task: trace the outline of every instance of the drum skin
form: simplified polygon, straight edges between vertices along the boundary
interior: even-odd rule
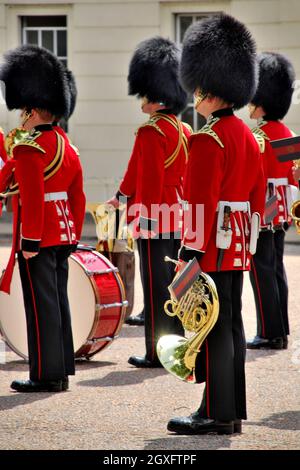
[[[107,347],[118,334],[125,319],[126,307],[125,293],[122,281],[117,269],[101,254],[88,248],[83,248],[72,254],[69,260],[69,272],[68,293],[71,313],[75,358],[89,358]],[[28,355],[26,324],[21,285],[18,270],[18,264],[16,263],[12,284],[11,295],[0,293],[0,329],[4,340],[14,352],[26,360]]]

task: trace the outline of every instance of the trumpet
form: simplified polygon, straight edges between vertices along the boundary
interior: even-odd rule
[[[177,335],[166,335],[161,337],[157,344],[157,353],[160,361],[165,369],[180,379],[192,383],[196,383],[195,370],[196,358],[201,349],[202,344],[218,319],[219,311],[219,302],[217,290],[213,279],[206,273],[200,272],[197,278],[179,300],[175,299],[171,293],[171,299],[165,302],[164,309],[166,314],[170,316],[177,316],[182,323],[185,330],[195,334],[188,339]],[[178,262],[166,257],[164,261],[170,261],[177,264]],[[179,275],[176,273],[173,283]]]

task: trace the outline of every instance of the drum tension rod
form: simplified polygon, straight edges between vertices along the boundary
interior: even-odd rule
[[[96,304],[96,310],[109,309],[109,308],[122,307],[127,307],[128,305],[128,301],[126,300],[120,303],[121,302],[119,302],[108,304]]]
[[[89,344],[93,344],[98,342],[109,341],[111,341],[110,342],[119,337],[119,335],[111,337],[103,337],[93,338],[89,340],[87,340],[85,344],[87,345]]]

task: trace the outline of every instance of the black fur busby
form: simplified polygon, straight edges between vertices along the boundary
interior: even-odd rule
[[[47,111],[57,117],[68,116],[70,109],[70,96],[65,72],[65,68],[58,58],[46,49],[31,45],[24,45],[8,52],[4,56],[4,62],[0,68],[0,79],[5,83],[5,96],[6,104],[9,110],[16,109],[30,109],[35,108]]]
[[[209,93],[233,104],[236,109],[240,108],[249,102],[255,93],[257,82],[256,44],[251,34],[244,24],[227,14],[221,14],[204,19],[193,24],[188,29],[184,37],[180,72],[182,84],[186,90],[192,93],[199,87],[203,93]]]
[[[287,58],[281,54],[275,53],[263,53],[258,55],[259,73],[259,82],[257,90],[252,102],[257,106],[262,106],[267,115],[271,117],[275,120],[283,118],[287,113],[291,104],[293,92],[293,83],[295,79],[295,72],[292,64]]]
[[[129,95],[138,95],[138,97],[147,97],[152,103],[162,102],[171,113],[178,114],[184,109],[187,103],[187,95],[181,86],[178,78],[180,53],[175,43],[167,39],[158,36],[147,40],[142,41],[137,47],[130,62],[128,78],[129,88]]]
[[[77,88],[75,78],[73,74],[68,68],[65,72],[70,96],[70,106],[69,113],[67,117],[68,118],[70,118],[75,110],[77,98]]]

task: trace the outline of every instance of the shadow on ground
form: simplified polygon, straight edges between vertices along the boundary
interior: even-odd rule
[[[132,385],[143,382],[146,380],[150,380],[162,375],[166,374],[165,369],[157,369],[153,370],[147,369],[148,370],[134,369],[136,370],[118,371],[111,372],[104,377],[97,379],[85,380],[77,382],[77,385],[81,386],[94,387],[112,387]]]
[[[251,422],[247,421],[247,425],[254,426],[262,426],[267,427],[273,429],[278,429],[294,431],[300,431],[300,411],[286,411],[288,412],[276,413],[268,416],[257,422]]]
[[[16,407],[21,406],[28,405],[36,401],[43,400],[47,399],[53,395],[53,393],[39,393],[27,394],[15,392],[11,392],[11,395],[0,396],[0,411],[8,410]]]
[[[198,450],[211,450],[226,449],[230,449],[231,444],[231,440],[235,438],[235,436],[230,437],[226,436],[209,435],[189,436],[178,436],[174,435],[167,438],[156,439],[145,441],[144,449],[147,450],[189,450],[193,451]]]

